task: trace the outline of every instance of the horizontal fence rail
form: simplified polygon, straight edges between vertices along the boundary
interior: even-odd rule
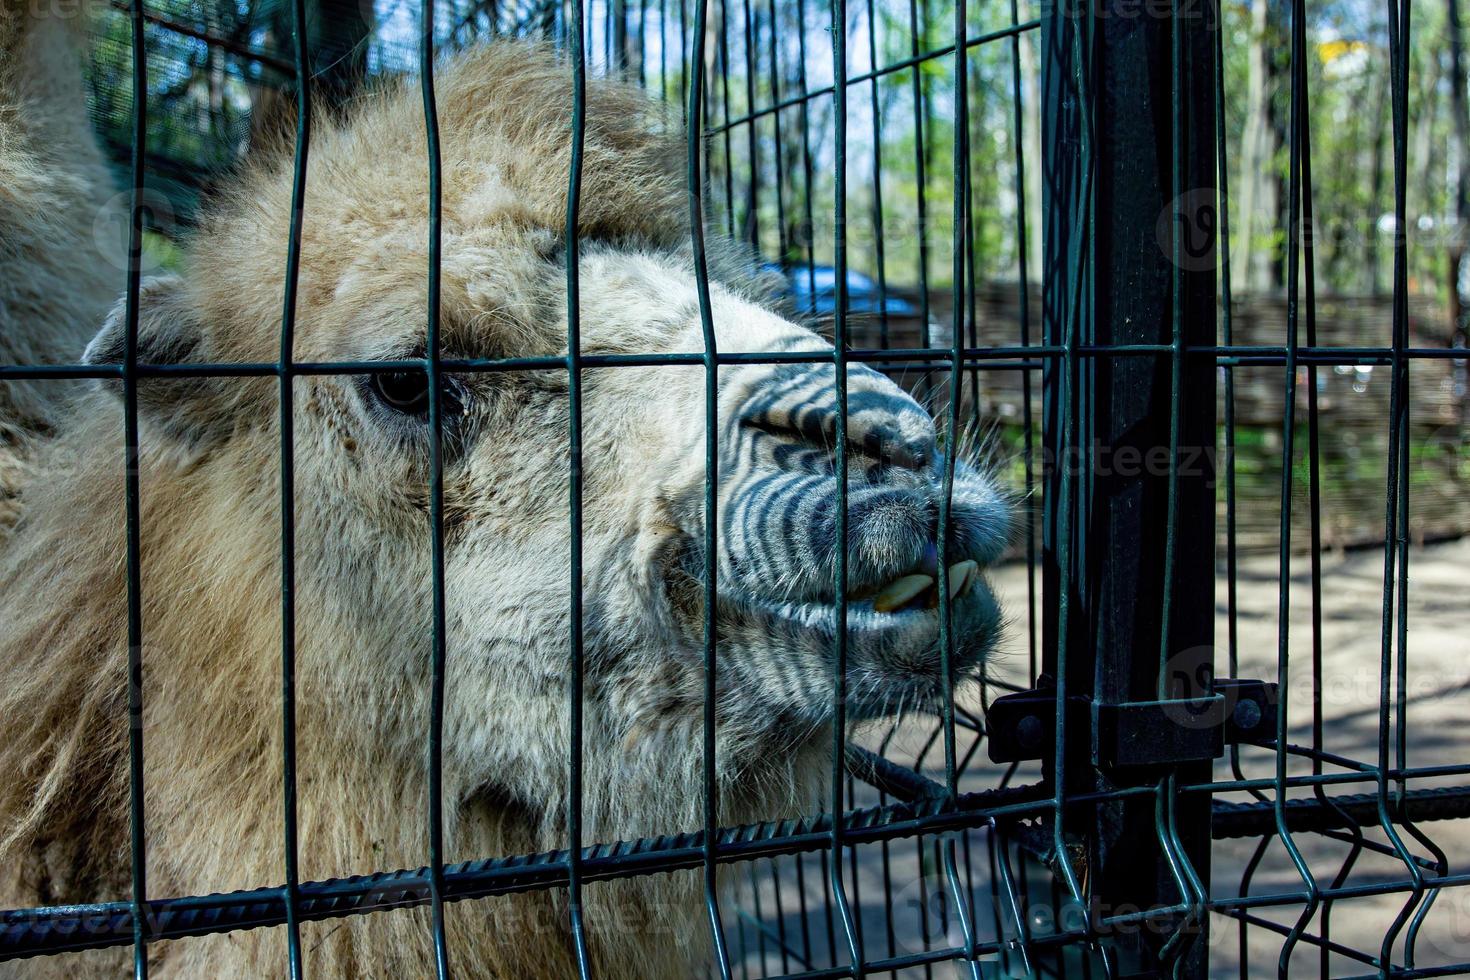
[[[437,977],[457,973],[446,907],[493,896],[562,892],[576,975],[603,976],[585,899],[592,885],[684,871],[697,874],[712,977],[917,976],[945,963],[967,976],[1450,976],[1470,971],[1470,945],[1431,941],[1469,877],[1455,845],[1470,814],[1470,763],[1423,761],[1411,722],[1411,560],[1422,431],[1414,369],[1435,365],[1440,404],[1468,419],[1463,323],[1440,344],[1424,326],[1410,236],[1413,127],[1423,116],[1409,0],[1391,0],[1362,57],[1384,60],[1389,189],[1391,277],[1348,334],[1318,328],[1326,264],[1316,234],[1311,86],[1331,84],[1314,1],[1171,4],[1141,12],[1125,0],[982,6],[965,0],[577,0],[523,4],[428,0],[398,10],[367,2],[362,37],[344,39],[325,2],[293,0],[266,26],[224,9],[205,16],[165,0],[109,0],[92,67],[126,66],[131,105],[93,84],[97,127],[131,184],[122,364],[0,364],[0,384],[92,380],[123,391],[127,618],[128,899],[0,911],[0,962],[130,945],[133,975],[146,978],[155,943],[281,926],[290,976],[313,974],[309,923],[422,906]],[[830,752],[821,795],[802,816],[721,827],[716,706],[723,640],[709,611],[700,636],[699,823],[635,840],[586,844],[587,630],[583,596],[585,387],[595,372],[664,367],[700,371],[704,514],[719,515],[721,370],[805,364],[833,371],[836,541],[849,540],[849,367],[863,365],[895,379],[938,419],[937,568],[947,568],[956,463],[973,440],[1015,499],[1013,644],[973,693],[954,690],[952,595],[936,589],[944,697],[934,713],[848,726],[849,552],[835,549]],[[279,399],[281,883],[216,894],[161,897],[149,871],[143,682],[169,670],[145,654],[138,391],[187,377],[274,381]],[[424,764],[422,867],[303,882],[298,865],[295,383],[300,379],[411,373],[429,378],[427,719]],[[547,577],[568,580],[565,809],[556,850],[446,861],[445,712],[448,636],[443,376],[543,373],[565,380],[569,554]],[[567,351],[550,356],[450,357],[440,348],[441,182],[435,59],[495,34],[542,37],[562,53],[572,102],[563,251]],[[296,360],[296,317],[313,107],[358,99],[364,77],[412,74],[423,104],[428,232],[423,356],[388,360]],[[199,55],[242,90],[273,91],[293,105],[292,204],[277,361],[148,364],[138,342],[145,244],[192,226],[198,202],[247,151],[227,100],[191,114],[157,92],[160,69]],[[683,121],[689,240],[702,349],[585,353],[581,223],[589,74],[635,80]],[[1375,648],[1361,718],[1328,711],[1333,570],[1324,565],[1324,457],[1334,437],[1321,382],[1333,369],[1386,369],[1388,394],[1369,422],[1383,438],[1382,513],[1374,516]],[[780,308],[833,343],[820,351],[739,350],[717,344],[710,268],[730,249],[778,284]],[[1231,148],[1247,139],[1230,97],[1245,75],[1280,91],[1260,105],[1279,144],[1258,160],[1282,202],[1265,227],[1230,204],[1249,180]],[[706,518],[701,543],[703,609],[717,608],[721,524]],[[1246,296],[1239,267],[1268,237],[1279,283]],[[161,174],[178,217],[166,228],[143,203]],[[1157,451],[1162,462],[1126,471],[1107,462],[1118,450]],[[1254,474],[1240,449],[1260,431],[1273,468]],[[1342,913],[1367,902],[1385,921],[1365,933]],[[1251,577],[1270,583],[1269,609],[1248,606]],[[1448,79],[1463,113],[1465,69],[1457,53]],[[985,321],[991,291],[1008,306],[1003,324]],[[1271,560],[1246,553],[1248,515],[1255,535]],[[1459,32],[1457,0],[1446,0],[1444,29]]]
[[[912,796],[906,802],[843,814],[844,838],[854,846],[930,833],[946,833],[994,820],[1014,825],[1055,805],[1039,784],[962,795],[948,804],[943,786],[880,758],[849,758],[854,772],[893,795]],[[0,961],[131,943],[134,912],[127,902],[0,912]],[[288,906],[281,887],[147,902],[144,928],[150,940],[177,939],[286,924]],[[313,921],[428,904],[430,875],[427,867],[300,884],[294,889],[297,920]],[[445,865],[443,871],[445,902],[567,886],[568,854],[555,852]],[[704,831],[586,847],[579,862],[584,881],[598,881],[696,868],[702,865],[706,848]],[[820,850],[831,837],[831,816],[820,816],[720,829],[714,850],[718,863],[733,863]],[[1299,831],[1371,826],[1378,820],[1373,794],[1350,794],[1288,803],[1288,824]],[[1395,809],[1408,821],[1458,820],[1470,816],[1470,787],[1412,790]],[[1274,809],[1270,803],[1231,804],[1215,803],[1211,833],[1217,840],[1273,833]],[[1300,900],[1297,892],[1220,899],[1212,905],[1224,909],[1270,908]],[[1336,891],[1343,896],[1380,894],[1397,890],[1403,882],[1390,881]],[[1470,875],[1446,879],[1440,887],[1470,885]],[[1079,808],[1098,801],[1079,797],[1067,802]],[[1104,926],[1131,921],[1125,916],[1103,921]]]

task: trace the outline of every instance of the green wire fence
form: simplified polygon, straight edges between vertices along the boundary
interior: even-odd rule
[[[1470,358],[1464,347],[1411,344],[1408,218],[1411,5],[1388,0],[1394,226],[1392,301],[1377,344],[1334,346],[1317,325],[1306,0],[1282,4],[1286,151],[1284,337],[1237,345],[1231,284],[1225,50],[1219,5],[1069,0],[1026,18],[1022,4],[864,0],[608,0],[530,5],[448,2],[375,4],[375,25],[296,0],[255,26],[126,0],[98,34],[97,65],[132,65],[99,93],[99,129],[128,160],[132,194],[125,363],[114,367],[3,365],[0,378],[120,378],[125,389],[130,653],[131,900],[6,912],[0,919],[0,961],[131,943],[137,977],[147,976],[149,943],[262,926],[287,927],[290,975],[304,976],[301,922],[428,904],[439,977],[452,975],[443,904],[536,889],[568,889],[578,970],[591,975],[580,895],[589,882],[701,868],[717,976],[972,976],[1446,976],[1470,971],[1470,943],[1431,942],[1445,894],[1470,882],[1462,857],[1436,841],[1437,821],[1470,818],[1470,764],[1410,764],[1411,376]],[[684,363],[705,369],[707,512],[716,511],[716,391],[722,364],[831,362],[845,434],[847,364],[873,364],[931,402],[951,443],[969,436],[994,377],[1021,390],[1006,449],[1021,515],[1013,652],[972,703],[950,697],[939,715],[850,731],[845,724],[845,634],[838,630],[832,696],[836,718],[828,798],[805,818],[719,827],[714,775],[716,631],[705,623],[704,824],[633,842],[586,841],[582,826],[582,595],[572,589],[568,839],[565,850],[444,865],[440,790],[445,630],[440,372],[566,370],[570,387],[572,582],[581,581],[581,375],[588,367]],[[275,377],[281,382],[283,882],[219,896],[158,896],[148,890],[140,724],[143,662],[138,532],[137,383],[158,376]],[[298,376],[424,370],[431,377],[434,721],[425,738],[431,800],[424,867],[325,881],[300,881],[295,807],[292,380]],[[438,342],[439,183],[434,54],[496,33],[546,35],[565,51],[576,104],[568,195],[566,358],[443,359]],[[291,345],[314,86],[354,86],[341,64],[362,76],[416,70],[422,80],[431,206],[427,353],[411,362],[296,362]],[[287,92],[295,107],[295,190],[278,362],[147,366],[137,363],[138,294],[146,240],[145,190],[163,192],[186,224],[193,199],[250,140],[248,117],[192,132],[150,86],[151,71],[188,58],[223,58],[229,85]],[[689,217],[705,349],[677,354],[583,355],[580,344],[577,234],[587,72],[623,73],[671,102],[688,122]],[[1324,562],[1319,375],[1340,365],[1388,369],[1379,653],[1367,740],[1344,738],[1324,707]],[[1236,403],[1242,377],[1265,377],[1282,392],[1273,659],[1242,648]],[[832,355],[725,354],[714,343],[705,233],[742,240],[787,287],[794,308],[831,333]],[[977,312],[993,279],[1014,282],[1015,336],[999,337]],[[716,521],[706,521],[705,609],[715,607]],[[1309,595],[1307,631],[1293,630],[1292,583]],[[1158,466],[1109,465],[1128,449],[1157,452]],[[1386,921],[1333,928],[1364,902]],[[733,900],[715,887],[721,865],[742,870]],[[834,440],[844,516],[847,464],[845,436]],[[839,549],[837,608],[845,616],[846,554]],[[949,452],[942,522],[955,472]]]

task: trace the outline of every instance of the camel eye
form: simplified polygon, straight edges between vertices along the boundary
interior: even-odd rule
[[[402,414],[419,415],[427,413],[429,406],[429,390],[427,373],[420,371],[408,371],[372,375],[371,386],[374,395],[387,407]]]
[[[404,371],[371,375],[368,380],[368,386],[377,400],[386,408],[396,413],[416,418],[421,421],[427,419],[430,406],[430,398],[427,372],[421,371]],[[470,397],[468,389],[452,376],[441,377],[441,411],[446,419],[467,415],[470,409]]]

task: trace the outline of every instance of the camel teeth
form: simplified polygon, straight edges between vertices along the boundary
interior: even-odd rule
[[[947,572],[948,584],[948,595],[951,600],[967,592],[974,579],[978,574],[978,563],[973,560],[966,560],[951,565]]]
[[[882,589],[874,599],[874,611],[885,613],[895,611],[934,585],[935,580],[932,576],[921,574],[910,574],[893,581]]]
[[[970,593],[972,589],[981,578],[981,573],[977,565],[976,569],[971,573],[963,585],[959,594],[962,597]]]

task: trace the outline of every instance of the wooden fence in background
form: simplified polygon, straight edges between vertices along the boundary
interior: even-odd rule
[[[1317,368],[1323,543],[1327,548],[1341,549],[1382,543],[1390,385],[1387,367],[1326,366]],[[1411,421],[1410,532],[1416,540],[1442,539],[1470,532],[1470,445],[1465,424],[1470,412],[1466,362],[1445,359],[1414,362],[1410,377]],[[1274,551],[1278,540],[1284,383],[1282,366],[1236,367],[1237,543],[1243,551]],[[1022,371],[981,370],[966,373],[962,390],[967,416],[978,402],[978,418],[995,461],[1014,475],[1019,474],[1023,409]],[[1316,300],[1317,345],[1340,347],[1388,346],[1391,341],[1392,303],[1388,296],[1326,296]],[[1022,338],[1019,291],[1015,283],[982,283],[975,296],[976,346],[1016,345]],[[1237,297],[1233,309],[1234,342],[1239,345],[1283,345],[1286,337],[1286,307],[1281,297]],[[1308,369],[1299,367],[1292,541],[1304,551],[1308,546]],[[1410,300],[1411,346],[1444,348],[1450,339],[1444,307],[1426,296]],[[946,373],[909,369],[891,372],[906,386],[941,411],[947,394]],[[919,317],[889,317],[885,327],[889,347],[922,347],[925,337]],[[936,291],[930,300],[929,343],[948,346],[951,302],[948,291]],[[876,316],[858,316],[850,323],[851,344],[858,348],[880,347],[882,329]],[[1029,302],[1031,343],[1040,343],[1040,297],[1033,287]],[[1034,420],[1041,424],[1040,379],[1032,387]],[[1223,528],[1224,488],[1221,479],[1219,494]],[[1223,426],[1214,452],[1223,452]]]

